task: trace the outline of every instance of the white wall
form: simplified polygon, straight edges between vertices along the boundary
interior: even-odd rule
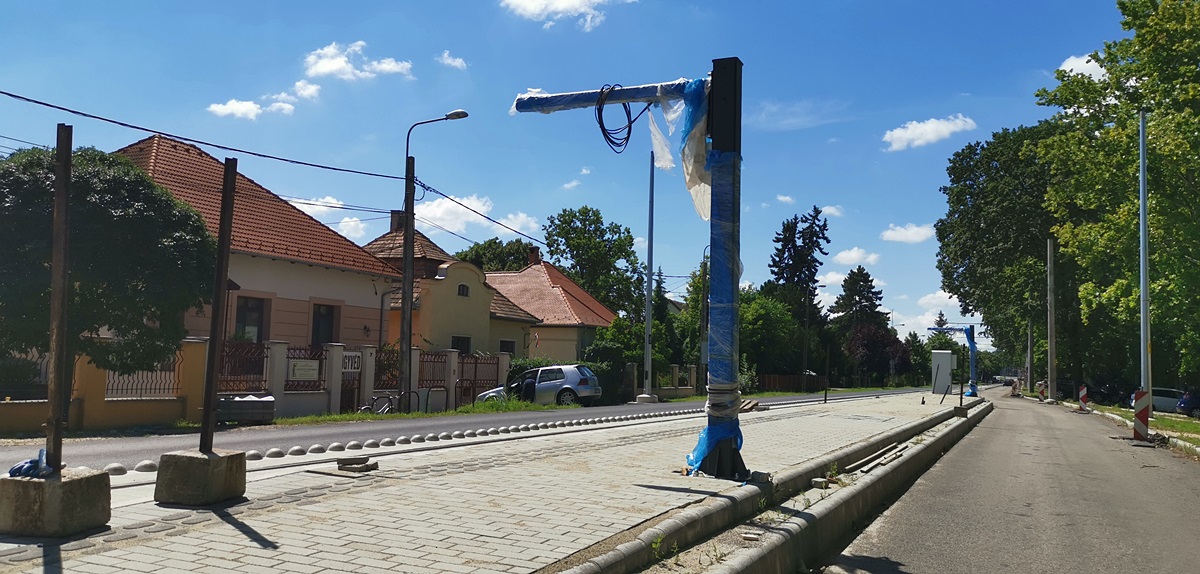
[[[307,301],[313,298],[341,299],[346,305],[379,308],[379,294],[390,288],[388,281],[353,272],[335,270],[299,263],[293,263],[235,253],[230,258],[229,277],[245,290],[254,291],[274,292],[277,297]]]

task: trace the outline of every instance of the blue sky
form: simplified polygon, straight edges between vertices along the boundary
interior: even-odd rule
[[[655,0],[443,0],[340,5],[323,2],[6,2],[0,20],[6,55],[0,61],[0,89],[151,128],[260,152],[352,169],[403,175],[405,134],[411,124],[460,108],[471,113],[467,119],[417,127],[411,137],[418,179],[538,239],[548,216],[587,204],[634,232],[644,262],[650,137],[645,117],[638,123],[623,155],[608,150],[590,110],[510,115],[513,98],[533,87],[554,92],[594,90],[606,84],[638,85],[705,76],[713,58],[736,56],[744,62],[742,229],[743,282],[761,284],[781,221],[819,206],[827,209],[832,241],[824,268],[822,301],[833,301],[845,272],[862,263],[875,278],[900,330],[924,333],[939,309],[959,321],[957,304],[940,291],[932,224],[945,213],[945,167],[953,152],[1002,128],[1034,123],[1053,112],[1035,105],[1034,90],[1055,85],[1053,70],[1065,66],[1086,70],[1085,55],[1124,35],[1113,0],[976,2],[934,0],[807,2],[694,2]],[[402,182],[328,172],[239,155],[240,171],[281,196],[384,209],[402,208]],[[684,276],[697,267],[708,238],[708,225],[695,216],[679,168],[657,172],[654,262],[669,276]],[[50,145],[58,121],[75,125],[75,143],[111,151],[142,138],[145,134],[0,97],[0,135]],[[416,207],[420,228],[451,253],[470,244],[423,222],[432,222],[474,241],[517,236],[429,194]],[[388,230],[380,214],[304,206],[311,214],[361,244]],[[669,278],[667,287],[682,291],[686,278]],[[618,108],[608,108],[609,125],[617,123]],[[217,158],[236,154],[207,148]]]

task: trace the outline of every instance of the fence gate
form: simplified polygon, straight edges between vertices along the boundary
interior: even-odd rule
[[[473,404],[475,397],[484,391],[500,385],[499,362],[499,356],[491,356],[466,354],[460,356],[459,380],[456,384],[455,395],[455,408],[469,404]]]

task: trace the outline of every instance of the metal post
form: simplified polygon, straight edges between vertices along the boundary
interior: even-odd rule
[[[414,287],[414,248],[415,234],[414,221],[415,187],[415,159],[409,155],[406,141],[406,156],[403,231],[402,290],[401,333],[397,345],[400,351],[399,370],[399,388],[401,396],[406,396],[411,389],[410,362],[412,339],[412,318]],[[404,412],[408,411],[406,401]]]
[[[1151,362],[1150,309],[1148,272],[1148,201],[1147,178],[1146,121],[1145,111],[1139,113],[1139,215],[1140,289],[1140,315],[1141,319],[1140,338],[1141,376],[1141,389],[1152,395]]]
[[[807,390],[809,347],[808,343],[809,335],[809,327],[810,309],[812,305],[813,298],[811,289],[806,286],[808,296],[806,302],[804,327],[803,344],[802,363],[803,389]]]
[[[1047,241],[1047,360],[1048,366],[1047,383],[1049,395],[1052,399],[1057,400],[1056,383],[1056,341],[1055,318],[1055,267],[1054,263],[1055,243],[1055,237],[1050,237]]]
[[[710,228],[710,244],[712,252],[712,276],[710,322],[710,360],[709,395],[706,409],[709,429],[736,427],[738,419],[737,401],[739,397],[738,380],[739,368],[738,315],[740,240],[740,177],[742,86],[742,62],[736,58],[713,59],[712,85],[709,97],[709,121],[713,155],[717,157],[712,173],[712,216]],[[736,438],[724,438],[715,445],[701,461],[700,470],[708,475],[721,478],[744,479],[748,472],[736,445]]]
[[[54,474],[58,472],[62,462],[62,444],[64,428],[68,419],[73,353],[67,346],[67,321],[70,283],[69,278],[69,193],[71,174],[73,129],[70,125],[58,124],[55,157],[55,172],[53,185],[54,201],[52,228],[51,283],[48,383],[49,415],[46,426],[46,463]]]
[[[237,172],[237,158],[225,158],[221,208],[219,224],[216,268],[214,273],[213,298],[211,313],[210,336],[207,352],[207,367],[205,375],[204,400],[202,407],[202,423],[199,450],[204,453],[213,453],[213,439],[216,423],[217,397],[217,381],[221,368],[226,327],[224,318],[227,304],[227,285]]]
[[[654,206],[654,154],[651,150],[650,160],[647,255],[645,301],[644,358],[644,393],[637,398],[638,402],[655,402],[651,392],[652,370],[652,303],[654,288],[653,284]]]
[[[1027,336],[1028,336],[1026,364],[1026,383],[1030,392],[1034,391],[1034,386],[1032,370],[1033,364],[1033,342],[1032,319],[1027,320]]]

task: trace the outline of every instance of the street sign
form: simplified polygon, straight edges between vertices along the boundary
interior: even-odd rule
[[[362,352],[355,352],[349,351],[343,353],[342,368],[342,372],[361,372]]]

